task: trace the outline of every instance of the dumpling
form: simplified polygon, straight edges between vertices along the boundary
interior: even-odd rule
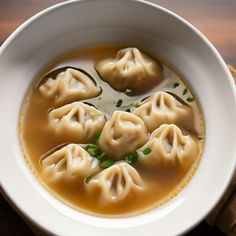
[[[99,169],[99,161],[89,155],[87,151],[77,144],[69,144],[65,146],[49,155],[44,155],[41,159],[42,174],[47,177],[51,180],[61,180],[62,178],[66,180],[71,180],[75,178],[83,178],[90,175],[95,174]]]
[[[99,74],[103,80],[108,82],[113,88],[119,91],[123,91],[129,89],[135,92],[139,92],[152,87],[155,84],[160,82],[162,77],[162,70],[160,64],[153,59],[149,57],[136,48],[126,48],[119,51],[118,52],[115,58],[111,58],[104,60],[100,62],[96,65],[96,69]]]
[[[130,194],[134,191],[140,191],[144,190],[143,181],[136,169],[124,162],[120,162],[104,170],[97,175],[91,178],[89,182],[85,185],[88,191],[93,191],[99,189],[101,192],[100,198],[107,203],[112,202],[116,202],[124,199]]]
[[[49,114],[49,124],[51,128],[55,131],[57,135],[70,138],[70,142],[72,140],[77,142],[86,143],[92,140],[95,136],[96,132],[101,131],[106,121],[105,115],[94,107],[88,105],[81,102],[76,102],[69,104],[53,110]]]
[[[55,102],[61,103],[68,102],[77,101],[90,98],[95,97],[99,95],[101,91],[101,89],[97,87],[95,83],[92,79],[90,75],[83,71],[70,68],[68,68],[63,72],[59,73],[55,79],[51,78],[50,78],[42,85],[41,85],[39,89],[42,94],[46,97],[50,98],[54,98]]]
[[[190,163],[191,165],[197,157],[198,153],[198,146],[196,141],[194,137],[190,135],[184,135],[179,128],[175,125],[171,124],[172,125],[163,124],[151,134],[149,141],[140,149],[138,151],[139,161],[145,165],[152,167],[166,167],[175,165],[179,165],[181,167],[189,167]],[[145,150],[149,152],[145,156]]]
[[[157,92],[145,103],[139,107],[135,109],[132,113],[140,117],[144,122],[149,132],[151,132],[163,124],[171,124],[171,123],[182,126],[186,129],[192,129],[194,120],[192,109],[184,105],[179,102],[171,95],[165,92]]]
[[[100,148],[112,158],[116,160],[121,159],[124,154],[130,153],[141,147],[146,142],[148,138],[148,134],[145,125],[142,120],[138,117],[130,113],[121,111],[115,111],[110,119],[103,128],[102,132],[98,141]]]

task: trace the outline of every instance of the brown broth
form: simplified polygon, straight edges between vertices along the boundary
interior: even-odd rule
[[[63,181],[55,183],[51,183],[40,175],[41,171],[39,160],[42,155],[59,145],[66,143],[72,143],[77,141],[71,137],[59,137],[49,129],[48,122],[48,111],[58,106],[53,101],[42,96],[38,89],[38,84],[41,84],[44,73],[38,79],[27,95],[22,110],[20,121],[21,130],[19,134],[23,151],[27,159],[27,161],[31,163],[32,167],[44,184],[55,196],[76,209],[90,213],[108,216],[127,216],[141,213],[154,208],[166,202],[176,195],[190,180],[196,169],[201,158],[204,145],[204,139],[198,140],[200,152],[194,164],[190,169],[184,170],[180,168],[162,169],[155,171],[143,168],[140,164],[136,164],[135,167],[147,185],[146,190],[142,192],[132,193],[123,201],[116,203],[110,203],[106,205],[99,203],[98,193],[89,194],[85,189],[83,180],[76,180],[69,182]],[[47,69],[46,73],[61,67],[68,66],[81,68],[87,71],[103,89],[103,94],[91,99],[87,99],[86,101],[93,103],[97,108],[105,113],[108,118],[114,110],[125,110],[129,108],[133,109],[135,102],[139,101],[157,91],[168,91],[176,94],[186,101],[186,96],[182,97],[182,92],[186,85],[167,66],[163,65],[165,78],[163,82],[144,94],[130,97],[123,93],[115,91],[106,83],[100,80],[94,68],[94,64],[98,61],[110,57],[115,57],[116,51],[124,47],[118,46],[99,46],[78,50],[80,51],[63,56]],[[198,136],[204,137],[204,129],[203,120],[197,102],[195,101],[190,104],[194,112],[195,123],[191,129]],[[117,108],[115,105],[118,98],[124,101],[121,107]],[[176,88],[172,88],[175,81],[181,84]],[[187,93],[192,96],[190,92]]]

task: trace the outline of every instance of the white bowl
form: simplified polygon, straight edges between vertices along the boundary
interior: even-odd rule
[[[190,24],[170,11],[150,3],[134,0],[90,0],[86,1],[71,1],[56,5],[43,11],[30,19],[17,29],[6,41],[0,49],[0,73],[1,77],[0,94],[0,139],[1,147],[0,170],[0,179],[2,188],[15,206],[26,216],[40,227],[48,232],[63,235],[101,235],[106,236],[127,235],[131,236],[156,235],[176,235],[187,231],[205,217],[218,201],[229,183],[235,168],[236,155],[236,99],[233,80],[224,62],[217,51],[203,35]],[[37,180],[25,162],[21,153],[17,134],[19,113],[23,99],[34,78],[48,63],[59,55],[70,50],[88,45],[100,43],[120,43],[120,42],[144,48],[149,52],[157,55],[181,73],[195,94],[201,106],[206,126],[206,142],[204,154],[198,170],[186,188],[176,197],[161,207],[137,216],[116,219],[91,216],[74,210],[59,201],[46,191]]]

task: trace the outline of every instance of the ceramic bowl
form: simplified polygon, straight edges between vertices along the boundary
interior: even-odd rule
[[[197,224],[211,211],[227,188],[235,168],[236,152],[236,99],[233,80],[224,62],[219,54],[209,41],[195,28],[188,22],[168,10],[150,3],[136,0],[88,0],[86,1],[68,1],[49,8],[32,17],[21,26],[5,41],[0,50],[0,74],[1,78],[0,91],[0,148],[1,152],[0,163],[0,175],[1,187],[12,203],[32,222],[49,233],[60,235],[99,235],[108,236],[127,235],[132,236],[155,235],[177,235],[185,232]],[[157,55],[181,74],[194,93],[201,107],[204,117],[206,128],[206,142],[203,158],[196,173],[188,185],[172,200],[160,207],[140,215],[124,218],[109,218],[93,216],[74,210],[53,197],[38,181],[26,163],[20,149],[18,137],[18,123],[21,106],[27,91],[36,75],[56,57],[68,51],[82,47],[101,43],[122,43],[144,48],[150,54]]]

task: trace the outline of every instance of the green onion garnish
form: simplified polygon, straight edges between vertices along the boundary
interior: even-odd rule
[[[90,179],[91,180],[93,176],[89,176],[84,179],[85,183],[89,183]]]
[[[95,150],[97,149],[88,148],[87,151],[91,156],[95,157]]]
[[[135,105],[135,107],[139,107],[143,104],[141,102],[137,102],[133,105]]]
[[[123,101],[120,99],[119,99],[116,104],[116,107],[120,107],[122,105]]]
[[[188,90],[186,87],[185,89],[184,89],[182,94],[184,95],[187,94]]]
[[[88,153],[93,157],[97,157],[96,158],[102,154],[102,151],[99,149],[93,149],[89,148],[88,150],[87,148]]]
[[[124,111],[128,112],[131,112],[131,110],[129,108]]]
[[[106,157],[106,153],[103,152],[98,156],[96,158],[101,161]]]
[[[97,131],[95,134],[95,137],[98,139],[100,137],[101,133],[101,131]]]
[[[192,102],[196,99],[193,97],[188,97],[187,100],[188,102]]]
[[[94,153],[95,154],[95,158],[96,157],[100,156],[103,152],[98,148],[99,149],[96,149]]]
[[[88,144],[86,147],[86,149],[97,149],[98,147],[98,145],[96,144]]]
[[[147,148],[143,150],[143,154],[146,155],[150,154],[151,153],[151,149],[149,148]]]
[[[102,168],[107,168],[113,165],[114,163],[114,161],[112,160],[107,160],[101,163],[101,165]]]
[[[98,145],[94,144],[88,144],[86,148],[86,149],[91,156],[96,157],[97,157],[102,154],[102,151],[99,149]]]
[[[173,86],[173,88],[175,88],[179,86],[179,83],[174,83]]]
[[[125,155],[125,161],[130,164],[134,164],[138,159],[138,153],[136,152],[135,152]]]

